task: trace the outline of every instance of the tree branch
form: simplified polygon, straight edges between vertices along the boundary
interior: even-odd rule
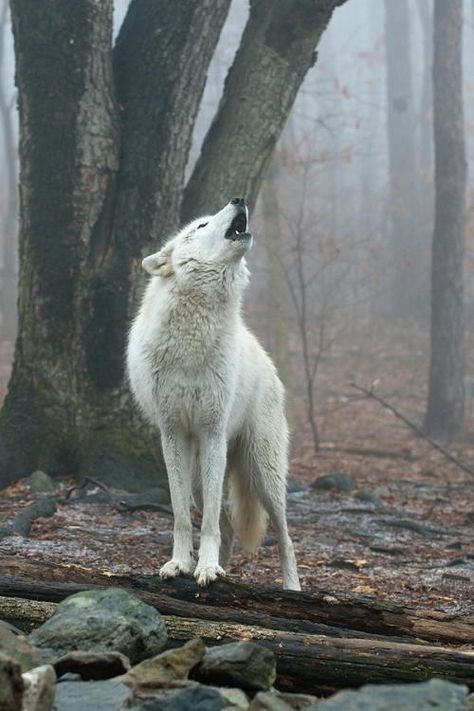
[[[316,58],[315,49],[335,7],[342,4],[345,0],[282,0],[276,3],[271,0],[252,0],[249,19],[238,52],[226,80],[223,97],[217,114],[204,142],[200,156],[187,186],[183,203],[182,218],[186,221],[196,214],[213,212],[234,195],[244,195],[252,208],[255,202],[270,158],[306,72],[314,63]]]
[[[354,383],[350,383],[352,387],[364,394],[367,398],[371,398],[390,411],[416,434],[431,445],[435,449],[441,453],[448,460],[469,475],[474,477],[474,470],[456,457],[429,436],[419,427],[407,418],[392,405],[379,396],[374,393],[373,390],[369,390]]]

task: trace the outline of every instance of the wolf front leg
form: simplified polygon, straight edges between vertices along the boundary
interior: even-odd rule
[[[192,444],[179,428],[167,427],[162,432],[162,448],[167,469],[174,519],[173,550],[172,559],[164,564],[160,570],[160,577],[165,578],[171,578],[181,574],[191,574],[194,565],[193,556],[192,529],[190,510],[191,484],[191,472],[193,451]]]
[[[219,564],[220,536],[220,527],[219,522],[222,503],[223,486],[226,463],[226,452],[227,446],[224,432],[214,433],[205,432],[200,438],[199,448],[200,452],[200,466],[202,481],[202,490],[203,510],[199,556],[194,575],[199,585],[204,586],[213,581],[220,575],[224,575],[225,571]]]

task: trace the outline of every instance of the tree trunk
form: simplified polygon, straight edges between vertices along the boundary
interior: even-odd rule
[[[464,423],[464,377],[465,373],[463,291],[463,272],[465,209],[466,163],[464,137],[462,67],[462,0],[435,0],[434,15],[433,109],[435,158],[435,222],[433,240],[431,286],[431,351],[428,401],[424,427],[431,436],[451,439],[462,432]]]
[[[6,176],[6,208],[2,226],[2,269],[0,282],[1,324],[1,338],[14,343],[17,327],[17,225],[18,200],[16,153],[12,115],[13,105],[6,95],[2,80],[0,80],[0,115],[2,122]],[[7,30],[8,0],[3,0],[2,15],[0,21],[0,67],[3,67],[5,52],[5,37]]]
[[[205,82],[206,71],[231,0],[209,0],[197,4],[190,0],[180,3],[132,1],[112,57],[112,2],[47,0],[47,7],[32,0],[12,0],[21,124],[21,200],[19,333],[11,382],[0,421],[0,481],[4,484],[39,467],[52,473],[69,471],[95,474],[130,487],[157,472],[164,476],[156,439],[138,419],[124,383],[124,353],[127,325],[137,296],[131,285],[142,250],[160,239],[176,226],[193,123]]]
[[[163,614],[258,626],[290,632],[362,638],[386,638],[408,641],[422,640],[442,644],[474,644],[474,620],[473,616],[464,618],[435,611],[410,608],[348,593],[329,595],[323,591],[297,593],[258,586],[249,586],[238,581],[221,579],[208,588],[199,590],[194,580],[182,577],[163,582],[157,575],[112,574],[78,566],[29,561],[7,556],[2,559],[2,572],[0,576],[0,595],[53,602],[57,602],[80,590],[96,587],[118,586],[126,589],[157,608]]]
[[[11,0],[20,106],[21,202],[19,332],[12,377],[0,421],[0,485],[39,468],[55,473],[91,474],[125,488],[135,488],[155,475],[165,478],[157,434],[139,421],[124,379],[124,354],[127,326],[135,308],[142,281],[136,276],[143,251],[155,248],[178,225],[183,193],[184,172],[195,118],[203,90],[207,69],[231,0],[132,1],[112,54],[111,46],[112,0],[44,0]],[[225,98],[207,140],[192,185],[201,183],[202,201],[187,200],[188,209],[209,211],[227,200],[245,184],[249,200],[254,203],[267,161],[306,70],[313,62],[315,45],[339,0],[286,0],[277,8],[267,0],[254,0],[252,7],[253,32],[249,25],[226,85]],[[205,180],[195,182],[204,165],[219,188]],[[250,101],[242,112],[244,86]],[[231,116],[239,105],[239,120]],[[226,129],[223,142],[220,125]]]
[[[299,88],[308,70],[316,60],[315,48],[336,7],[343,4],[346,0],[279,0],[278,4],[270,0],[251,0],[250,15],[238,53],[226,79],[223,96],[217,114],[204,142],[202,150],[186,189],[182,209],[182,216],[185,221],[198,214],[212,213],[234,195],[244,195],[253,208],[272,153]]]
[[[277,166],[274,159],[270,165],[266,178],[262,186],[261,197],[263,220],[263,229],[269,276],[268,281],[269,303],[268,314],[272,339],[271,351],[280,377],[285,387],[286,393],[286,409],[289,422],[293,425],[292,382],[292,378],[290,361],[289,328],[290,322],[288,296],[283,267],[282,230],[279,211],[279,206],[277,172]]]
[[[389,245],[392,263],[391,268],[391,287],[388,295],[390,299],[389,310],[391,315],[404,317],[411,316],[417,308],[416,288],[419,265],[416,256],[417,235],[415,233],[414,209],[415,167],[415,144],[414,140],[415,122],[412,81],[410,29],[410,17],[407,0],[385,0],[386,81],[387,95],[387,134],[389,151]]]

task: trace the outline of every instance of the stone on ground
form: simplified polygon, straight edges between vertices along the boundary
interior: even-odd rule
[[[145,660],[120,677],[120,681],[135,689],[144,689],[161,688],[169,686],[175,682],[187,679],[190,671],[203,659],[206,649],[201,639],[197,638],[188,642],[180,648],[167,651],[150,659]]]
[[[236,686],[246,689],[261,691],[269,689],[273,684],[276,678],[276,663],[274,653],[259,645],[249,641],[221,645],[208,650],[194,675],[196,679],[205,683],[220,685]]]
[[[20,664],[0,652],[0,711],[21,711],[22,707],[23,683]]]
[[[103,652],[118,651],[128,657],[133,664],[155,655],[161,651],[167,641],[167,635],[165,625],[160,615],[155,609],[138,598],[120,589],[111,588],[104,590],[91,590],[78,593],[67,598],[58,605],[53,616],[28,637],[30,642],[41,649],[50,660],[75,650],[91,652]]]
[[[56,674],[52,665],[42,665],[22,674],[24,689],[22,711],[51,711],[55,694]]]
[[[426,711],[468,711],[467,687],[442,680],[434,679],[426,682],[395,685],[366,685],[355,691],[341,691],[328,699],[308,708],[307,711]]]
[[[11,658],[19,664],[23,673],[42,664],[42,660],[40,652],[30,644],[28,640],[22,634],[18,634],[8,625],[0,621],[0,652]]]

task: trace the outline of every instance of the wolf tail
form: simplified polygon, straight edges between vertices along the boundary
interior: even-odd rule
[[[266,531],[268,523],[268,515],[257,496],[255,489],[240,475],[235,472],[231,472],[229,484],[229,497],[231,521],[234,532],[238,535],[242,545],[247,552],[254,552],[259,545]]]

